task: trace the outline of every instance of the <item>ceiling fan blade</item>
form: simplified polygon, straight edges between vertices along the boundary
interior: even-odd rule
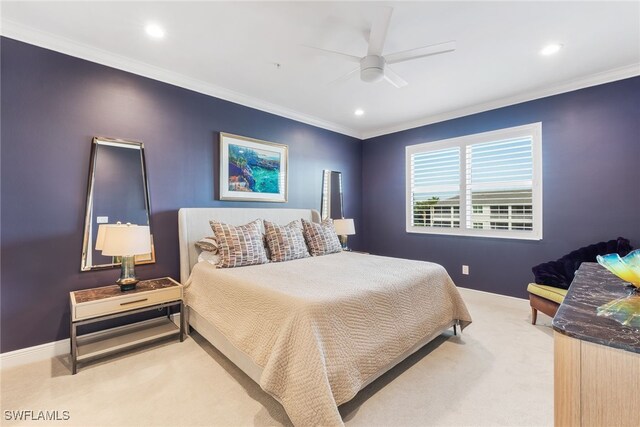
[[[387,32],[391,18],[393,8],[389,7],[380,7],[376,17],[374,18],[370,32],[369,39],[369,43],[367,55],[372,55],[381,56],[386,38]]]
[[[385,67],[385,73],[384,77],[386,81],[390,83],[397,88],[401,88],[409,84],[408,83],[407,81],[406,81],[395,72],[388,67]]]
[[[447,42],[431,45],[400,52],[390,54],[385,56],[386,63],[391,64],[402,62],[419,58],[440,54],[454,51],[456,48],[456,42],[454,41]]]
[[[303,45],[304,47],[318,51],[328,56],[332,56],[333,57],[338,58],[352,62],[360,62],[361,58],[351,55],[343,53],[325,49],[311,46]]]
[[[359,72],[360,68],[359,67],[352,70],[338,78],[328,83],[330,85],[336,84],[339,83],[346,81],[350,78],[356,73]]]

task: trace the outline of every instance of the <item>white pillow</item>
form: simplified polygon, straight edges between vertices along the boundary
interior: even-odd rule
[[[195,243],[196,247],[203,251],[208,251],[214,254],[217,254],[219,250],[219,245],[215,236],[207,237],[201,239]]]
[[[207,262],[215,266],[219,263],[220,259],[220,255],[216,254],[211,253],[213,252],[207,251],[203,251],[199,254],[198,258],[198,262]]]

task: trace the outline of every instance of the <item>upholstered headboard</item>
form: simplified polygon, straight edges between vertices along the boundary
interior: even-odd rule
[[[320,222],[320,216],[317,210],[310,209],[250,208],[249,208],[181,208],[178,213],[180,264],[180,279],[182,284],[186,283],[192,268],[197,263],[198,255],[195,243],[204,237],[213,235],[209,223],[211,219],[234,225],[242,225],[259,218],[283,225],[291,221],[302,218],[315,222]]]

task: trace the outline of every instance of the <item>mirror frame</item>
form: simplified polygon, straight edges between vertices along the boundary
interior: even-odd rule
[[[83,235],[81,266],[81,271],[91,271],[108,269],[120,267],[121,263],[117,262],[105,264],[93,265],[87,265],[88,251],[93,249],[88,247],[90,237],[93,203],[93,196],[95,180],[95,171],[97,154],[99,145],[122,146],[134,146],[139,147],[141,159],[141,163],[148,223],[151,233],[151,255],[149,259],[136,259],[135,264],[138,265],[155,263],[155,249],[151,224],[151,212],[149,192],[148,179],[144,149],[144,144],[141,142],[114,138],[100,137],[93,137],[92,143],[87,194]]]
[[[333,173],[337,173],[339,177],[338,181],[340,198],[340,218],[344,218],[344,206],[343,193],[342,172],[325,169],[323,172],[322,191],[321,198],[321,221],[331,217],[331,189],[331,176]]]

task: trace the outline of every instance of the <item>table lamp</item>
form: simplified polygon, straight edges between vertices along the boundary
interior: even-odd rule
[[[128,223],[126,224],[102,224],[99,226],[98,233],[96,240],[96,250],[100,250],[103,256],[114,256],[121,257],[121,273],[120,277],[116,282],[120,287],[122,292],[135,289],[138,280],[135,276],[135,264],[134,259],[135,255],[151,253],[151,243],[150,230],[149,226],[142,226]]]
[[[349,250],[347,243],[347,239],[349,235],[355,235],[356,233],[353,219],[341,218],[343,219],[335,219],[333,222],[337,234],[338,234],[343,250]]]

